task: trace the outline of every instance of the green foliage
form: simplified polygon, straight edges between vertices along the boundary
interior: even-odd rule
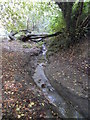
[[[6,1],[5,2],[1,2],[1,8],[0,6],[1,10],[1,20],[3,24],[8,31],[15,30],[13,31],[17,30],[18,31],[20,29],[22,29],[26,27],[26,18],[27,20],[26,16],[27,10],[22,9],[24,8],[24,4],[26,4],[24,0],[23,2],[19,0],[17,1],[14,0],[12,3],[12,0],[7,1],[9,0]]]
[[[33,47],[29,44],[23,44],[23,48],[31,48]]]
[[[36,46],[39,48],[42,48],[42,46],[44,43],[45,42],[41,41],[39,43],[38,42]]]
[[[90,11],[89,7],[90,9],[90,2],[84,2],[83,4],[83,8],[82,12],[79,16],[79,25],[85,18],[86,17],[89,15]],[[72,20],[73,18],[78,10],[79,10],[78,3],[76,3],[73,5],[72,14]]]
[[[60,31],[64,28],[66,27],[65,22],[62,11],[61,10],[58,6],[59,5],[53,4],[50,5],[54,7],[52,8],[53,10],[53,14],[51,16],[49,27],[50,27],[50,31],[53,32]]]
[[[74,22],[75,20],[74,21],[75,17],[74,17],[77,12],[80,11],[78,5],[78,3],[74,4],[73,8],[72,17],[72,25],[74,23],[75,25],[75,27],[71,29],[74,29],[74,33],[72,33],[74,37],[73,39],[76,41],[76,39],[78,43],[81,38],[82,37],[87,35],[85,34],[89,31],[87,31],[88,27],[88,19],[86,22],[85,21],[86,19],[89,15],[90,11],[89,6],[90,2],[84,2],[83,4],[83,8],[81,13],[80,14],[77,18],[77,20],[75,24]],[[84,24],[83,25],[84,22],[86,23]]]
[[[30,0],[26,1],[27,0],[4,0],[6,1],[1,1],[0,4],[0,14],[2,22],[5,27],[7,31],[12,31],[10,30],[17,31],[21,29],[28,29],[32,31],[32,30],[35,31],[33,30],[40,32],[47,32],[56,31],[58,29],[62,28],[64,25],[61,11],[60,10],[56,4],[50,0],[47,2],[35,2],[34,0],[34,2]],[[60,27],[57,26],[61,25],[60,26]]]
[[[52,19],[50,21],[50,28],[52,32],[61,31],[64,27],[65,29],[66,24],[65,26],[65,22],[61,11],[59,11],[57,15],[53,15]]]
[[[69,40],[71,40],[67,32],[63,32],[62,34],[56,37],[55,36],[55,40],[54,38],[50,44],[49,49],[51,51],[52,51],[56,52],[61,49],[67,49],[69,46],[69,42],[72,42]],[[53,49],[52,50],[52,48],[53,48]]]
[[[49,47],[48,54],[52,54],[53,52],[57,53],[55,52],[59,52],[57,51],[64,49],[62,50],[67,50],[69,48],[82,40],[82,36],[83,38],[86,34],[86,32],[88,25],[88,21],[84,22],[87,24],[83,27],[83,25],[82,27],[83,23],[88,16],[89,14],[89,2],[85,2],[83,5],[83,7],[82,12],[78,15],[76,14],[80,11],[77,10],[79,10],[78,3],[76,3],[73,5],[71,17],[71,22],[69,28],[70,28],[68,32],[65,25],[65,22],[64,25],[64,33],[63,31],[62,35],[59,36],[54,38],[51,43]],[[59,19],[55,19],[56,22],[55,22],[57,25],[57,20]],[[66,19],[62,17],[61,18],[65,19],[63,20],[62,21],[62,22]],[[55,26],[60,26],[59,23],[60,23],[59,21],[58,25]],[[59,29],[57,27],[55,28]],[[60,14],[62,14],[61,12]],[[61,28],[63,27],[59,27]],[[68,10],[67,11],[68,13]],[[66,23],[67,25],[67,22]]]
[[[53,46],[58,50],[57,48],[68,48],[68,47],[76,42],[78,42],[81,37],[84,36],[86,29],[87,26],[81,28],[81,25],[85,19],[88,15],[88,12],[90,12],[89,6],[90,2],[84,2],[84,5],[82,11],[80,15],[76,15],[79,11],[80,6],[78,6],[78,1],[73,5],[72,10],[68,8],[70,8],[70,4],[64,5],[67,3],[65,3],[61,4],[66,6],[66,8],[64,8],[64,11],[58,7],[59,6],[54,3],[56,2],[51,2],[51,0],[50,0],[47,2],[34,2],[30,0],[26,1],[26,0],[8,0],[4,1],[1,1],[0,4],[0,14],[2,22],[6,29],[6,30],[11,31],[11,30],[16,31],[20,30],[21,29],[28,29],[32,31],[39,32],[46,32],[50,33],[64,30],[62,36],[56,37],[55,38],[51,43],[51,46]],[[44,43],[40,42],[38,45],[39,46],[40,46]],[[69,31],[67,30],[66,32],[67,26],[69,26]],[[71,14],[68,13],[72,12],[71,13]],[[70,23],[69,24],[69,25],[66,24]],[[65,10],[65,15],[64,13]],[[66,15],[66,19],[65,17]]]

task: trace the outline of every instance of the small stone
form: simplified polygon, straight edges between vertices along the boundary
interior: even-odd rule
[[[46,84],[42,84],[41,87],[44,88],[45,88]]]

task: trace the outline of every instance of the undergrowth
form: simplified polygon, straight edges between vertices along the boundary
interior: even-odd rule
[[[66,51],[70,49],[72,47],[76,45],[82,41],[82,39],[84,36],[79,37],[78,35],[76,38],[72,36],[69,36],[71,35],[67,32],[63,32],[62,34],[58,36],[53,38],[54,39],[51,39],[49,44],[47,53],[46,54],[47,58],[52,55],[58,52]]]

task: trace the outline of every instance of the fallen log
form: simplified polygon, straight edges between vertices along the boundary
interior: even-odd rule
[[[8,35],[11,41],[12,40],[16,40],[15,35],[21,32],[24,32],[25,34],[29,33],[30,35],[31,31],[27,30],[20,30],[15,32],[11,31],[9,35]],[[22,36],[22,35],[21,34],[21,36]]]
[[[16,40],[16,39],[11,33],[9,36],[10,40]]]
[[[41,34],[35,35],[31,34],[26,36],[22,36],[22,37],[18,39],[22,40],[24,42],[25,42],[29,40],[30,40],[34,42],[38,42],[42,41],[47,38],[56,36],[62,33],[63,32],[56,32],[56,33],[48,35],[49,34]],[[36,41],[36,39],[37,39],[37,40]]]
[[[37,42],[44,41],[42,40],[50,37],[58,36],[56,35],[62,34],[62,32],[57,32],[53,34],[31,34],[31,32],[27,30],[21,30],[18,32],[14,32],[16,33],[11,32],[9,36],[10,39],[12,40],[16,40],[15,35],[19,33],[20,32],[29,33],[25,35],[21,35],[18,39],[24,42],[28,41],[29,40],[35,42]]]

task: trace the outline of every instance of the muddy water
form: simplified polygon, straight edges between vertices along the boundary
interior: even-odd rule
[[[49,81],[45,75],[44,70],[45,64],[46,64],[45,62],[46,58],[44,52],[45,54],[45,47],[44,45],[44,50],[42,55],[45,59],[43,63],[41,58],[41,63],[39,63],[37,67],[33,76],[33,78],[38,87],[41,89],[45,96],[50,102],[51,104],[57,108],[59,115],[63,118],[77,118],[77,120],[80,118],[83,118],[83,116],[77,111],[75,109],[70,103],[66,103],[68,102],[64,100],[62,96],[60,96],[57,92],[51,85]]]

